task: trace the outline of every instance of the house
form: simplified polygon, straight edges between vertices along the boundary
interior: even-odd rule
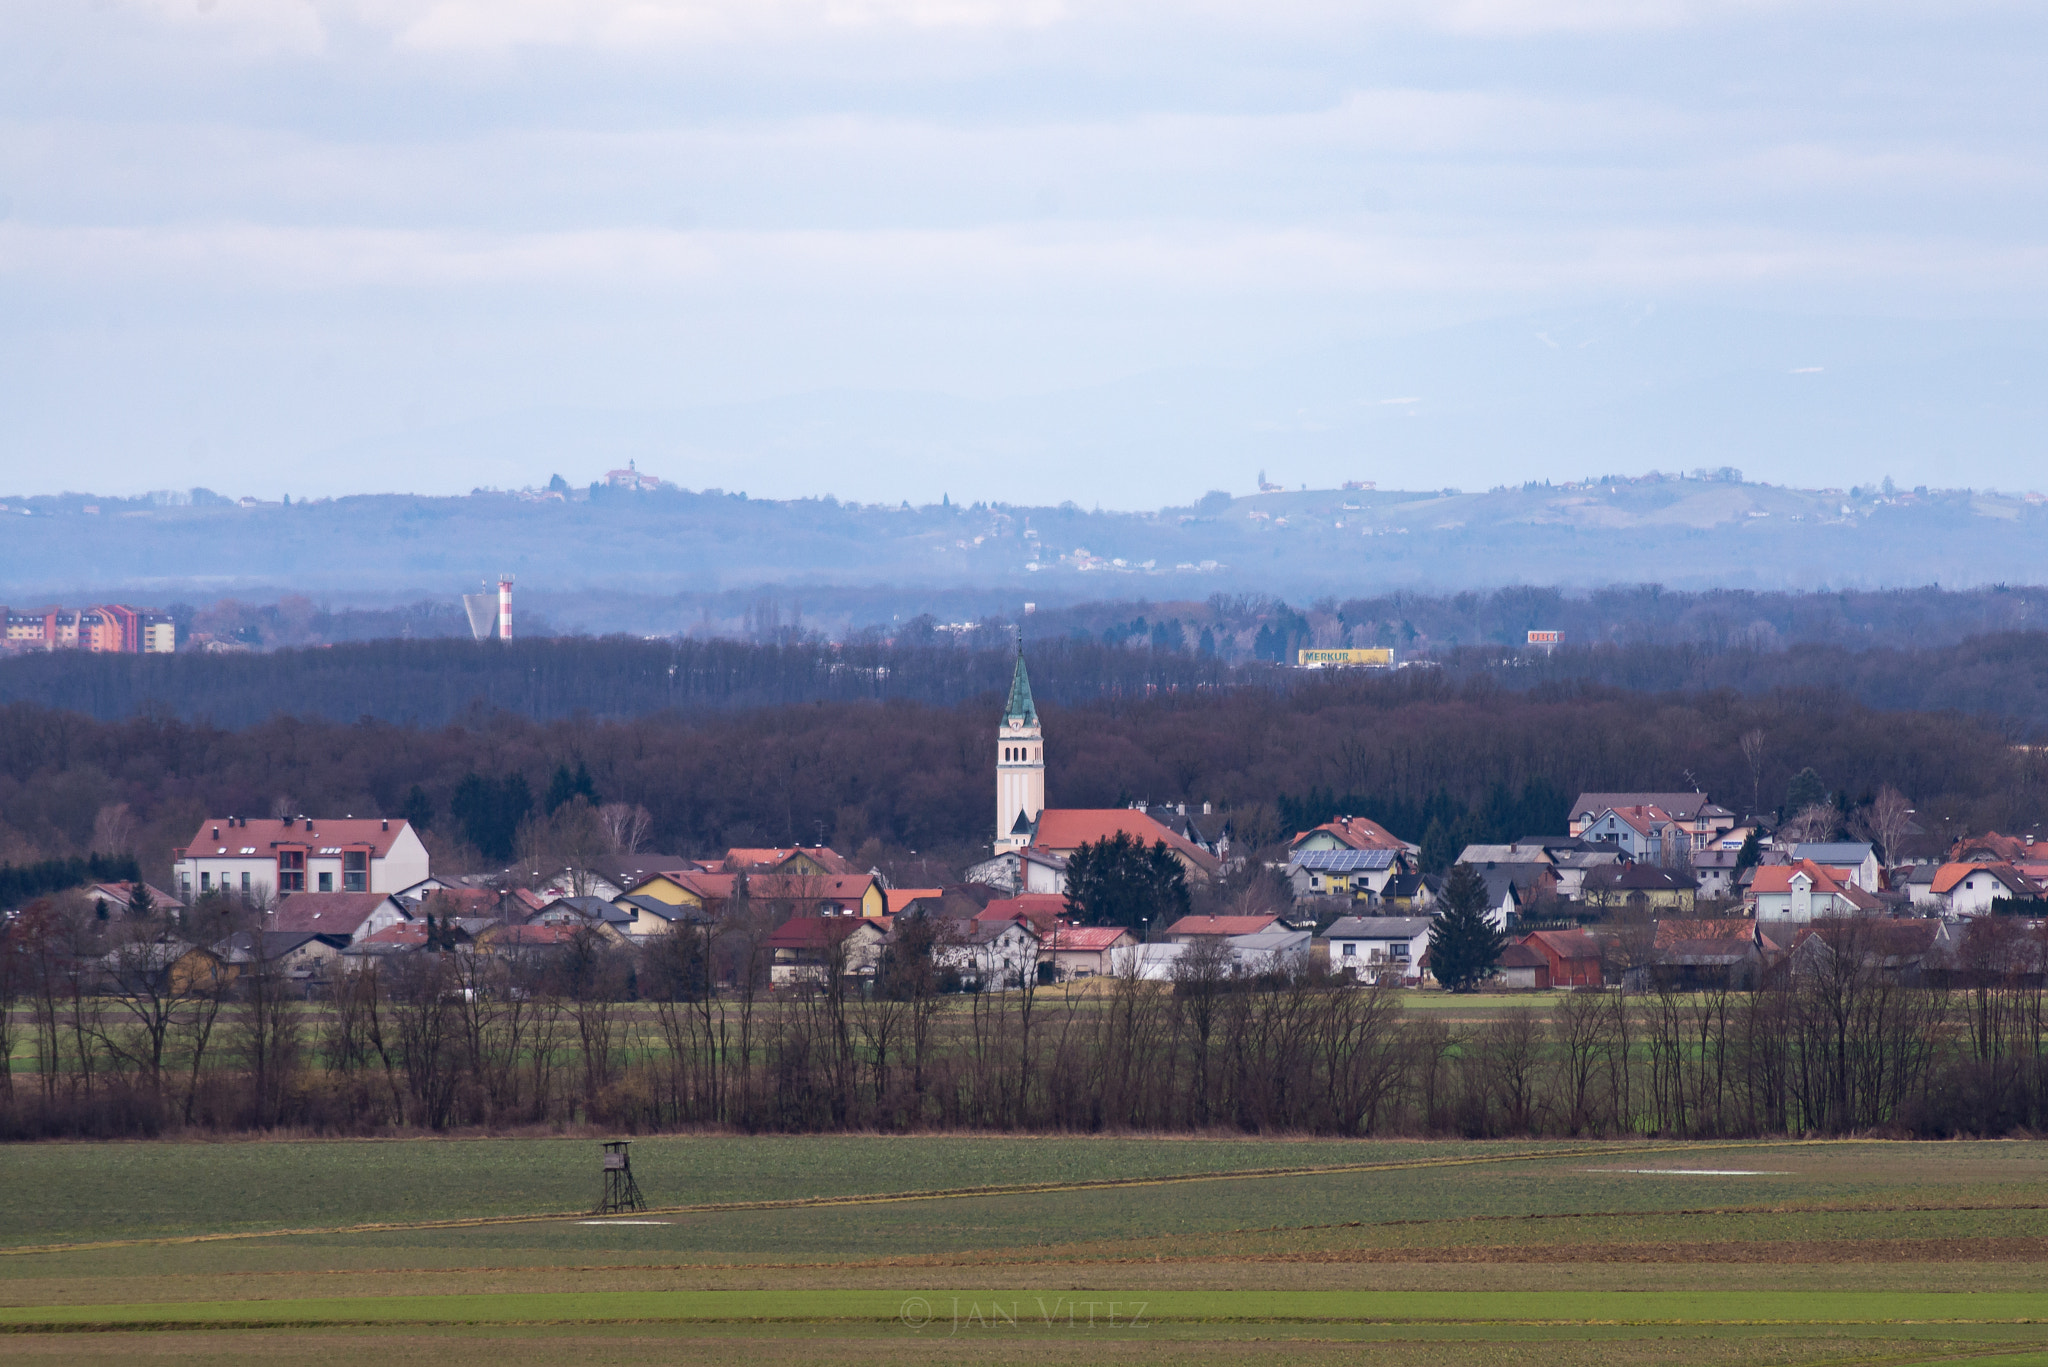
[[[1521,943],[1509,943],[1502,948],[1496,969],[1495,980],[1500,986],[1524,990],[1548,990],[1552,984],[1548,960],[1543,954]]]
[[[1227,815],[1214,811],[1212,804],[1207,802],[1197,804],[1198,810],[1191,811],[1189,803],[1182,801],[1154,807],[1138,804],[1140,810],[1152,815],[1170,830],[1217,858],[1219,862],[1227,865],[1233,863],[1232,848],[1234,825]]]
[[[976,990],[989,991],[1020,987],[1037,976],[1041,944],[1040,936],[1022,921],[1010,920],[999,922],[968,922],[934,945],[933,965],[956,973],[962,981]]]
[[[1687,851],[1710,848],[1735,827],[1735,816],[1731,811],[1712,802],[1705,793],[1695,792],[1647,792],[1583,793],[1574,801],[1568,823],[1570,834],[1580,837],[1608,811],[1652,807],[1658,808],[1686,839]]]
[[[1417,873],[1404,873],[1390,877],[1380,894],[1379,904],[1382,909],[1388,911],[1425,909],[1433,905],[1435,900],[1434,890],[1424,875]]]
[[[380,931],[412,920],[412,912],[390,895],[368,892],[301,892],[286,897],[266,919],[265,930],[281,932],[303,932],[347,938],[350,943],[357,943]]]
[[[1694,853],[1692,857],[1692,867],[1697,897],[1730,900],[1742,895],[1737,883],[1737,865],[1739,850],[1711,849]]]
[[[1278,915],[1221,916],[1190,915],[1181,918],[1163,931],[1163,938],[1170,943],[1185,943],[1205,937],[1221,936],[1226,937],[1255,934],[1270,929],[1279,921]]]
[[[1584,839],[1610,845],[1630,860],[1643,865],[1679,864],[1690,853],[1690,835],[1662,808],[1652,805],[1607,808],[1584,828]]]
[[[1591,870],[1586,875],[1582,895],[1585,905],[1608,908],[1646,910],[1652,912],[1688,914],[1693,910],[1697,891],[1691,879],[1671,870],[1636,864],[1616,864]]]
[[[177,938],[125,944],[102,956],[99,961],[109,988],[115,995],[177,997],[208,995],[224,990],[233,983],[239,971],[220,954]]]
[[[1585,930],[1566,931],[1536,931],[1522,937],[1520,944],[1545,957],[1550,985],[1561,988],[1598,987],[1603,983],[1603,954],[1599,941]]]
[[[713,923],[717,918],[698,905],[666,902],[652,896],[628,893],[615,900],[615,905],[629,913],[624,929],[634,940],[644,940],[650,937],[669,933],[679,926],[701,926]]]
[[[1028,847],[1068,860],[1081,845],[1098,843],[1124,833],[1148,848],[1163,843],[1183,867],[1191,883],[1206,883],[1221,873],[1221,862],[1212,854],[1178,834],[1143,811],[1130,808],[1094,809],[1046,809],[1027,822],[1029,829]],[[1028,870],[1024,881],[1029,885]]]
[[[169,894],[149,884],[122,881],[92,884],[86,890],[86,896],[93,901],[97,910],[104,912],[118,911],[126,913],[134,913],[137,889],[146,890],[146,908],[153,913],[177,915],[185,909],[184,904]]]
[[[833,971],[843,976],[870,977],[875,973],[885,932],[868,917],[794,916],[773,931],[764,944],[771,954],[770,981],[773,986],[824,982]]]
[[[977,922],[1022,921],[1043,936],[1067,916],[1068,906],[1065,897],[1046,894],[1023,894],[1016,897],[992,900],[971,919]]]
[[[1360,850],[1379,849],[1414,855],[1420,855],[1420,847],[1402,840],[1377,823],[1363,817],[1343,816],[1295,835],[1289,845],[1290,860],[1297,854],[1319,850]]]
[[[803,872],[778,872],[766,874],[714,873],[678,869],[663,871],[628,891],[628,895],[647,896],[672,905],[693,907],[715,918],[722,916],[736,897],[744,897],[757,909],[786,911],[793,916],[844,915],[879,917],[888,914],[886,892],[876,874],[818,874]]]
[[[1755,869],[1746,897],[1759,924],[1767,922],[1803,924],[1815,920],[1876,912],[1880,906],[1877,898],[1809,860],[1787,865],[1764,865]]]
[[[507,925],[501,923],[488,928],[476,935],[475,946],[479,952],[497,955],[550,954],[570,945],[583,930],[581,926],[518,924]]]
[[[944,888],[893,889],[888,887],[885,891],[885,915],[894,916],[904,912],[921,902],[937,902],[944,898]]]
[[[187,904],[207,893],[233,893],[258,901],[297,893],[390,894],[414,887],[430,875],[427,850],[407,821],[377,818],[314,819],[305,817],[278,819],[224,817],[204,821],[187,845],[175,851],[180,900]]]
[[[1136,944],[1136,940],[1126,927],[1065,927],[1055,926],[1042,935],[1041,953],[1048,955],[1055,966],[1056,975],[1063,980],[1107,976],[1112,970],[1113,958],[1117,951]]]
[[[620,905],[596,896],[555,898],[531,917],[527,923],[573,927],[587,926],[598,931],[607,939],[621,944],[631,937],[632,928],[639,918],[639,907]]]
[[[597,896],[610,902],[657,873],[668,869],[693,866],[694,862],[672,854],[639,853],[591,858],[580,864],[563,866],[545,877],[534,880],[536,889],[545,899],[568,896]]]
[[[1537,903],[1553,903],[1557,896],[1557,880],[1553,869],[1546,863],[1511,863],[1474,866],[1488,888],[1490,915],[1499,929],[1506,930],[1511,918],[1519,919],[1530,905]]]
[[[1851,883],[1867,892],[1879,892],[1882,886],[1880,866],[1874,846],[1863,842],[1804,842],[1793,844],[1790,851],[1793,862],[1810,861],[1826,869],[1840,882]]]
[[[2033,858],[2034,836],[2006,836],[1992,831],[1976,836],[1967,836],[1960,839],[1949,849],[1947,863],[1991,863],[2016,864]]]
[[[812,877],[817,876],[852,875],[860,872],[849,859],[828,847],[822,845],[811,847],[733,848],[727,851],[717,872],[734,873],[775,874]],[[679,867],[673,862],[665,867]]]
[[[1250,975],[1279,973],[1291,976],[1306,971],[1313,948],[1313,933],[1306,930],[1294,930],[1277,924],[1265,930],[1226,937],[1233,967],[1238,972]]]
[[[1334,921],[1324,934],[1331,972],[1347,974],[1358,981],[1372,983],[1385,979],[1392,984],[1418,980],[1434,917],[1350,916]]]
[[[1990,914],[1994,901],[2002,899],[2030,900],[2040,896],[2039,888],[2009,865],[1998,863],[1948,863],[1937,868],[1929,889],[1943,912],[1950,916],[1976,916]]]
[[[1292,853],[1288,867],[1290,885],[1296,897],[1333,896],[1369,902],[1379,899],[1390,879],[1408,869],[1405,851],[1382,849],[1311,849]]]

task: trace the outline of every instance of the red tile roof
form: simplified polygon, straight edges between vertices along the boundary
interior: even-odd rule
[[[1052,931],[1045,944],[1047,950],[1061,950],[1077,952],[1101,952],[1110,949],[1121,939],[1129,936],[1130,932],[1125,927],[1059,927]]]
[[[1277,915],[1246,916],[1196,916],[1182,917],[1163,932],[1167,935],[1218,935],[1229,936],[1259,933],[1272,927],[1279,919]]]
[[[821,949],[845,940],[864,927],[877,931],[873,921],[859,917],[796,916],[786,921],[771,934],[766,943],[772,949]]]
[[[2025,878],[2007,865],[1984,862],[1944,864],[1936,871],[1931,890],[1938,895],[1950,892],[1970,875],[1981,871],[1992,875],[2023,895],[2031,895],[2031,890]]]
[[[579,926],[531,925],[518,925],[493,928],[484,932],[482,939],[491,946],[548,947],[565,944],[573,940],[584,928]]]
[[[935,888],[922,888],[886,889],[885,894],[887,914],[893,915],[901,912],[913,902],[926,899],[936,900],[943,897],[943,889]]]
[[[229,817],[205,820],[181,853],[182,857],[239,856],[242,849],[253,847],[259,856],[270,856],[278,846],[369,848],[374,858],[386,856],[397,839],[408,827],[403,818],[280,819],[275,818],[242,818],[239,825]]]
[[[381,906],[387,903],[398,906],[386,893],[338,893],[300,892],[284,897],[264,928],[273,931],[300,931],[327,934],[352,935]]]
[[[735,848],[727,850],[723,864],[723,872],[775,869],[798,855],[806,856],[831,872],[849,875],[857,871],[848,859],[828,847]]]
[[[1585,930],[1569,931],[1535,931],[1523,937],[1523,943],[1538,942],[1561,959],[1602,959],[1602,952],[1598,940]]]
[[[1813,893],[1842,893],[1844,886],[1828,869],[1810,860],[1802,860],[1794,864],[1766,865],[1756,868],[1751,887],[1755,893],[1785,893],[1791,891],[1791,879],[1797,873],[1805,873],[1811,881]]]
[[[1041,812],[1032,845],[1061,854],[1126,832],[1148,847],[1161,842],[1206,875],[1218,872],[1221,866],[1214,857],[1147,814],[1130,808],[1094,809],[1047,809]]]
[[[972,919],[978,921],[989,922],[1007,920],[1022,920],[1028,922],[1041,931],[1049,929],[1057,919],[1066,915],[1068,907],[1065,895],[1040,893],[993,900]]]
[[[1368,850],[1380,849],[1398,851],[1406,850],[1408,845],[1379,824],[1366,818],[1353,816],[1330,821],[1308,831],[1298,832],[1290,843],[1290,847],[1296,846],[1318,831],[1329,833],[1351,849]]]

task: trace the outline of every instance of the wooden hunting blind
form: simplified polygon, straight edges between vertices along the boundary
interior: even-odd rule
[[[630,1161],[630,1141],[607,1141],[602,1144],[603,1154],[601,1166],[603,1185],[600,1203],[594,1213],[601,1215],[618,1214],[645,1210],[645,1203],[633,1174]]]

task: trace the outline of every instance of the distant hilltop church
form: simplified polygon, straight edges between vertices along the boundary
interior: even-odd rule
[[[1191,882],[1206,882],[1220,874],[1229,843],[1224,820],[1205,810],[1191,817],[1185,807],[1159,809],[1163,820],[1143,806],[1103,809],[1063,809],[1046,807],[1045,743],[1020,642],[1007,701],[996,734],[996,802],[993,857],[967,870],[967,880],[1000,888],[1009,893],[1065,893],[1067,860],[1078,847],[1127,833],[1148,846],[1163,841],[1185,867]]]

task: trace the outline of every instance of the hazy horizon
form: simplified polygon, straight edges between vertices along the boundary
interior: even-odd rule
[[[894,500],[931,496],[1158,508],[1269,477],[1290,488],[1360,479],[1479,487],[1629,470],[1731,465],[1770,483],[2023,486],[2038,461],[2048,304],[2039,54],[2048,16],[2021,3],[1839,5],[1828,0],[1592,0],[1067,6],[1058,0],[799,0],[767,5],[718,0],[107,0],[22,0],[0,12],[0,469],[18,492],[209,487],[276,499],[385,488],[440,495],[637,462],[682,486]]]

